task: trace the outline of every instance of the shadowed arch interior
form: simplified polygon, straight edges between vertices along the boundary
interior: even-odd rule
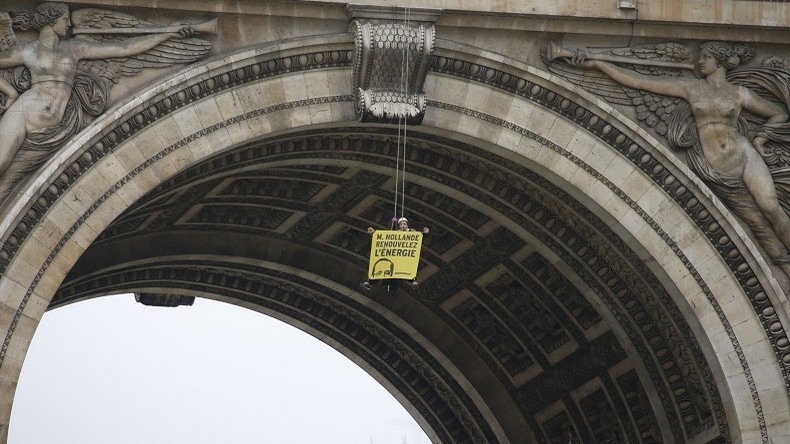
[[[390,386],[439,442],[552,442],[572,436],[584,442],[725,442],[744,433],[768,435],[758,387],[777,390],[783,375],[752,374],[731,330],[716,342],[703,327],[730,322],[721,307],[705,320],[690,311],[690,299],[711,303],[734,288],[749,296],[746,325],[779,326],[768,339],[781,346],[782,325],[767,308],[773,302],[761,264],[745,260],[743,243],[733,244],[732,228],[700,188],[616,116],[611,125],[601,119],[605,113],[522,64],[501,65],[480,53],[462,55],[450,42],[431,62],[429,81],[439,97],[457,83],[525,107],[514,112],[499,103],[450,103],[452,92],[433,101],[424,127],[410,132],[407,212],[414,224],[431,226],[423,251],[419,289],[364,295],[355,290],[364,273],[369,239],[362,231],[369,225],[385,226],[390,222],[396,134],[391,127],[363,126],[351,122],[350,57],[346,35],[252,51],[228,60],[212,62],[124,106],[61,153],[62,164],[46,166],[47,175],[30,181],[26,203],[16,203],[0,254],[2,270],[24,270],[13,284],[12,322],[0,358],[19,363],[42,310],[102,294],[130,291],[206,294],[275,314],[329,338]],[[578,189],[561,173],[546,174],[551,161],[591,139],[602,146],[598,155],[618,158],[646,183],[644,195],[670,196],[662,205],[694,220],[687,237],[699,237],[706,263],[673,244],[666,257],[652,257],[641,234],[675,242],[654,219],[659,211],[624,191],[583,159],[569,155],[590,179],[590,189]],[[602,189],[613,194],[612,201],[629,201],[644,231],[625,229],[612,210],[584,194]],[[552,119],[583,136],[557,144],[547,139],[561,135],[529,133],[538,122],[513,122],[531,105],[535,121]],[[515,150],[523,146],[499,140],[500,133],[546,149],[535,160]],[[700,263],[722,275],[712,290],[694,267]],[[737,352],[718,361],[715,352],[732,344]],[[690,283],[670,281],[688,270]],[[64,206],[63,221],[47,211]],[[327,91],[308,88],[327,78]],[[476,136],[458,122],[481,129]],[[681,290],[704,287],[698,295]],[[39,259],[42,245],[51,251]]]
[[[360,293],[356,289],[365,272],[370,241],[363,228],[388,225],[392,210],[396,137],[391,129],[350,127],[310,132],[249,144],[208,160],[168,180],[136,204],[106,230],[78,262],[52,302],[53,307],[92,296],[122,291],[205,292],[277,312],[332,338],[390,382],[442,442],[465,442],[460,425],[448,425],[425,388],[410,386],[386,358],[404,347],[434,369],[437,357],[427,351],[436,346],[462,379],[467,379],[500,419],[507,409],[516,409],[529,428],[518,433],[552,440],[571,432],[587,441],[664,442],[669,430],[675,442],[704,432],[726,438],[729,432],[719,391],[687,324],[658,277],[591,211],[545,179],[517,163],[474,146],[412,130],[408,154],[407,213],[415,223],[432,227],[423,250],[419,289]],[[409,334],[381,317],[391,312],[415,329],[422,341],[409,341]],[[382,341],[381,331],[394,333],[386,338],[388,348],[369,345],[370,334]],[[447,375],[438,375],[460,401],[465,398],[461,387],[450,384]],[[339,326],[356,318],[357,337]],[[479,426],[478,436],[494,442],[494,433]],[[512,440],[519,420],[503,424]],[[467,407],[476,424],[486,423],[482,414]],[[496,382],[473,376],[482,372],[496,376]],[[377,314],[365,306],[368,299],[379,307]],[[660,401],[661,409],[652,410],[651,397]]]

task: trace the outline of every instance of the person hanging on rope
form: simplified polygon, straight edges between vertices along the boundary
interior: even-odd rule
[[[408,219],[405,217],[400,217],[397,221],[399,231],[416,231],[410,228]],[[360,283],[360,287],[367,291],[371,291],[371,285],[369,280],[364,280],[366,281]],[[394,279],[388,279],[383,281],[388,287],[393,284],[397,283],[398,280]],[[372,237],[376,230],[372,227],[367,227],[367,233]],[[413,288],[416,288],[419,284],[415,277],[410,283]],[[429,233],[429,227],[423,227],[420,231],[425,235]]]

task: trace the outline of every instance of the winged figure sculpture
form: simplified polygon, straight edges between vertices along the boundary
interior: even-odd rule
[[[701,43],[696,64],[689,64],[691,52],[685,46],[674,44],[647,45],[604,52],[569,50],[556,46],[548,48],[546,60],[549,70],[614,103],[636,107],[636,117],[668,140],[670,146],[684,153],[688,164],[736,215],[748,225],[767,254],[782,272],[776,274],[786,293],[790,293],[790,135],[789,111],[790,97],[790,73],[787,60],[775,57],[766,59],[759,68],[738,68],[753,58],[753,49],[748,45],[719,42]],[[683,74],[687,70],[694,70],[698,77]]]
[[[192,36],[196,33],[213,33],[214,22],[196,25],[181,24],[163,27],[139,19],[131,15],[108,10],[88,8],[70,12],[67,4],[59,2],[44,2],[31,11],[0,12],[0,202],[4,201],[16,185],[40,167],[59,148],[107,108],[110,90],[124,76],[128,77],[150,68],[160,68],[191,62],[204,56],[211,48],[212,42]],[[38,40],[23,43],[18,40],[14,32],[38,28]]]

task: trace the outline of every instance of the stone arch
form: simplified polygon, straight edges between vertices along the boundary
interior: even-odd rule
[[[630,442],[769,441],[788,437],[786,301],[759,252],[722,205],[665,148],[609,106],[530,66],[450,42],[438,42],[428,77],[429,111],[422,126],[409,131],[417,146],[413,161],[422,167],[411,190],[426,202],[435,194],[459,208],[439,208],[431,220],[454,227],[460,248],[436,245],[424,289],[403,305],[362,297],[350,285],[360,269],[360,243],[348,229],[334,238],[347,245],[334,251],[269,237],[256,254],[250,246],[217,254],[211,243],[173,261],[175,251],[156,250],[157,231],[126,238],[113,232],[156,196],[185,190],[182,186],[232,178],[257,164],[272,168],[297,164],[326,169],[350,164],[385,183],[393,129],[353,123],[350,38],[344,35],[277,43],[199,64],[111,110],[52,159],[4,210],[0,256],[3,325],[9,326],[0,355],[3,422],[7,425],[14,385],[38,320],[48,307],[118,290],[162,290],[206,295],[274,313],[314,333],[348,353],[396,392],[433,436],[441,442],[528,442],[533,434],[546,437],[568,424],[580,438],[596,438],[606,419],[588,413],[602,405],[629,416],[614,427]],[[502,320],[517,318],[497,310],[517,303],[507,292],[537,276],[543,290],[555,289],[556,302],[542,313],[549,331],[558,313],[582,313],[569,319],[569,340],[541,358],[540,333]],[[443,342],[415,327],[414,321],[450,322],[459,328]],[[145,237],[149,249],[105,262],[112,247]],[[588,368],[590,375],[569,394],[556,381],[570,378],[576,367]],[[321,180],[346,186],[355,179],[324,171]],[[507,270],[498,274],[476,268],[482,257]],[[558,399],[549,405],[531,403],[525,396],[533,392]],[[380,210],[340,222],[383,221]],[[500,288],[503,299],[489,307],[482,296]],[[605,327],[585,327],[583,317],[597,315]],[[321,267],[332,255],[338,252],[342,267]],[[476,277],[459,290],[458,276]],[[397,316],[411,310],[419,314],[407,321]],[[669,355],[661,339],[678,346]],[[250,299],[252,294],[265,295],[263,302]],[[576,291],[566,304],[560,296]]]

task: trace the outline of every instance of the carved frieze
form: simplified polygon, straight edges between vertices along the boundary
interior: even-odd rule
[[[634,418],[634,423],[638,429],[638,433],[642,443],[648,444],[657,444],[663,442],[661,430],[650,412],[651,410],[650,401],[642,386],[639,383],[639,377],[633,369],[618,377],[616,381],[619,389],[622,393],[630,412],[630,416]]]
[[[533,373],[575,356],[566,345],[569,337],[580,347],[586,347],[586,337],[597,337],[602,331],[599,314],[555,265],[536,253],[514,257],[526,244],[514,233],[501,227],[481,236],[491,224],[491,214],[504,214],[562,255],[562,262],[570,264],[616,312],[629,337],[640,338],[634,345],[641,359],[652,363],[648,374],[657,385],[672,380],[670,387],[660,387],[662,404],[682,403],[681,415],[690,415],[689,435],[710,423],[710,410],[720,411],[716,394],[699,381],[709,379],[709,373],[688,363],[701,357],[685,326],[673,334],[665,333],[670,326],[684,324],[682,318],[668,309],[671,303],[649,271],[621,244],[595,216],[531,171],[501,157],[484,153],[480,148],[419,133],[420,143],[430,145],[415,155],[419,176],[443,184],[495,209],[493,213],[481,214],[459,201],[437,206],[441,190],[415,185],[407,187],[412,209],[428,218],[433,234],[451,233],[451,238],[467,243],[453,255],[437,254],[433,243],[425,245],[425,262],[440,270],[429,276],[413,295],[457,324],[455,328],[503,375],[503,382],[518,387],[539,376]],[[361,267],[370,239],[359,230],[361,220],[383,223],[390,218],[386,203],[393,196],[386,188],[387,176],[380,173],[391,138],[389,134],[352,134],[352,128],[310,131],[299,138],[277,139],[245,145],[192,167],[152,193],[149,203],[141,203],[116,222],[119,226],[157,208],[161,212],[173,207],[189,189],[201,192],[188,203],[194,208],[222,203],[231,197],[240,207],[226,214],[230,221],[241,220],[244,206],[265,203],[287,211],[298,209],[316,212],[305,224],[315,236],[296,238],[264,228],[255,235],[301,243],[330,252],[339,260]],[[344,169],[305,169],[301,164],[327,158],[352,157],[371,166],[370,170],[357,166]],[[298,173],[325,191],[303,193],[298,181],[288,181],[290,192],[273,183]],[[584,371],[562,373],[567,387],[577,387],[600,373],[572,365]],[[147,230],[172,230],[182,218],[179,211]],[[508,280],[490,279],[492,266],[498,266],[502,275],[521,284],[508,294]],[[228,231],[247,232],[243,223],[212,224]],[[473,293],[472,304],[466,305],[454,296],[461,290]],[[620,417],[627,416],[624,400],[612,401]],[[674,416],[669,421],[683,437],[683,427]],[[664,347],[671,341],[678,353],[667,352]],[[619,396],[613,388],[606,389],[611,399]],[[270,159],[284,166],[267,168]],[[559,345],[564,351],[547,358]],[[620,363],[622,355],[615,353],[616,360],[604,364]],[[441,241],[436,248],[447,251]]]
[[[564,275],[539,254],[535,253],[528,257],[521,264],[528,273],[523,279],[527,283],[527,287],[538,294],[540,300],[547,300],[556,299],[573,318],[575,322],[585,330],[589,329],[601,321],[601,317],[584,297],[579,290],[570,283]],[[496,296],[509,305],[518,303],[515,301],[510,301],[501,296]]]
[[[524,371],[534,362],[525,348],[514,334],[510,331],[490,312],[479,302],[472,298],[452,310],[453,315],[488,349],[499,363],[512,376]]]
[[[508,274],[489,285],[486,289],[490,293],[506,307],[520,325],[540,346],[544,353],[549,354],[571,339],[555,317],[546,307],[546,304],[553,303],[553,298],[542,291],[540,283],[535,281],[525,283],[530,285],[526,286]]]
[[[146,70],[193,62],[207,54],[213,45],[210,40],[192,37],[196,33],[213,35],[217,32],[215,20],[195,25],[182,24],[162,27],[128,14],[110,10],[86,8],[70,12],[68,4],[57,2],[43,2],[31,11],[0,12],[0,126],[3,135],[0,139],[0,202],[4,201],[17,184],[35,171],[61,147],[108,107],[111,88],[122,78],[132,76]],[[24,31],[30,28],[38,29],[38,39],[30,41],[19,41],[14,31]]]
[[[570,50],[551,44],[547,51],[547,65],[549,69],[613,103],[633,106],[637,119],[666,138],[670,146],[684,155],[686,162],[709,187],[750,227],[758,241],[777,268],[777,276],[786,294],[790,291],[790,188],[786,185],[790,158],[790,114],[786,92],[790,85],[790,73],[787,60],[776,56],[764,58],[759,67],[743,67],[754,58],[754,50],[750,45],[719,42],[706,42],[700,45],[696,64],[691,64],[691,48],[675,43],[650,44],[604,51]],[[703,78],[695,78],[690,72],[696,69]]]
[[[613,408],[603,390],[598,390],[578,402],[580,409],[589,424],[595,439],[595,442],[609,444],[630,443],[634,443],[638,442],[633,435],[626,437],[622,423],[622,418]]]
[[[543,435],[538,443],[542,444],[581,444],[582,442],[577,430],[574,426],[573,422],[566,411],[561,411],[540,424],[540,431]]]
[[[492,67],[480,67],[475,63],[456,58],[438,56],[433,59],[432,71],[493,85],[501,90],[518,95],[534,103],[544,106],[576,123],[619,152],[658,185],[680,205],[716,248],[735,274],[741,286],[749,296],[749,300],[760,319],[765,331],[774,347],[777,359],[781,362],[790,363],[790,354],[787,337],[765,290],[759,283],[755,273],[737,247],[700,198],[673,172],[667,168],[648,150],[635,142],[600,116],[561,94],[506,71]],[[449,110],[502,125],[551,148],[587,170],[601,181],[608,182],[606,178],[587,167],[570,153],[546,139],[509,123],[449,104],[429,101],[430,106]],[[738,342],[728,323],[718,302],[712,296],[698,271],[690,269],[692,275],[705,291],[707,297],[728,329],[730,338],[734,344]],[[630,206],[651,226],[658,227],[633,201]],[[752,378],[744,356],[736,344],[741,364],[748,379]],[[786,366],[782,368],[786,388],[790,393],[790,367]],[[680,247],[670,241],[674,252],[687,264],[688,260]],[[624,193],[613,184],[609,184],[610,189],[618,196],[625,197]],[[758,396],[753,393],[752,397],[759,414],[761,415]]]
[[[632,142],[626,139],[615,130],[613,132],[611,127],[606,127],[605,122],[601,123],[593,123],[593,119],[598,118],[586,111],[581,107],[577,108],[575,104],[565,104],[565,98],[559,97],[547,98],[549,94],[554,94],[550,91],[542,91],[538,90],[533,96],[532,89],[530,89],[530,98],[537,102],[546,104],[554,109],[560,114],[572,117],[579,120],[584,127],[589,129],[604,140],[616,147],[625,153],[628,153],[628,157],[642,168],[650,171],[651,176],[658,182],[662,183],[670,193],[683,203],[684,207],[688,208],[689,212],[694,213],[695,220],[699,220],[702,223],[708,222],[712,224],[714,221],[701,213],[701,207],[697,201],[692,202],[693,197],[688,193],[681,193],[682,189],[673,184],[671,180],[676,179],[669,173],[657,169],[658,163],[652,159],[642,160],[645,153],[638,147],[634,147],[632,151],[630,144]],[[45,193],[42,197],[43,203],[36,205],[30,218],[34,218],[58,192],[70,181],[66,180],[64,184],[56,183],[53,186],[55,191]],[[506,81],[504,75],[496,75],[497,85],[506,89],[510,89],[517,86],[522,79],[512,78]],[[723,235],[723,231],[712,228],[706,232],[712,238],[718,239]],[[766,299],[764,293],[756,293],[756,296],[763,296],[754,298],[754,303],[756,307],[758,303],[763,304]],[[107,140],[102,140],[109,146],[114,145],[118,141],[111,138],[117,133],[111,133],[107,136]],[[720,244],[715,244],[726,253],[731,247],[731,243],[725,242]],[[163,108],[158,103],[157,106],[162,113],[171,111],[170,104]],[[753,277],[749,269],[744,269],[744,279],[749,279]],[[98,151],[91,151],[95,158],[99,157],[104,150],[100,147]],[[156,119],[156,115],[152,118],[146,117],[143,121],[147,124]],[[128,136],[128,132],[122,132],[120,131],[116,134],[122,138]],[[90,163],[91,159],[89,158],[84,163],[81,158],[78,165],[85,166],[86,162]],[[16,244],[9,242],[5,248],[12,249]],[[176,102],[173,96],[173,102],[179,106],[183,105],[183,101]],[[741,260],[739,256],[731,256],[733,261]],[[564,234],[557,234],[559,239],[565,239]],[[71,171],[67,171],[70,179],[74,176]],[[192,100],[191,92],[187,91],[186,95]],[[755,292],[760,290],[759,285],[751,288],[756,288]],[[230,78],[236,81],[233,73],[231,73]],[[24,234],[25,229],[21,227],[22,233]],[[133,127],[134,129],[134,122],[130,121]],[[78,167],[75,173],[80,172]],[[105,150],[109,152],[109,148]],[[699,210],[699,218],[697,216]],[[529,85],[530,88],[534,85]]]

